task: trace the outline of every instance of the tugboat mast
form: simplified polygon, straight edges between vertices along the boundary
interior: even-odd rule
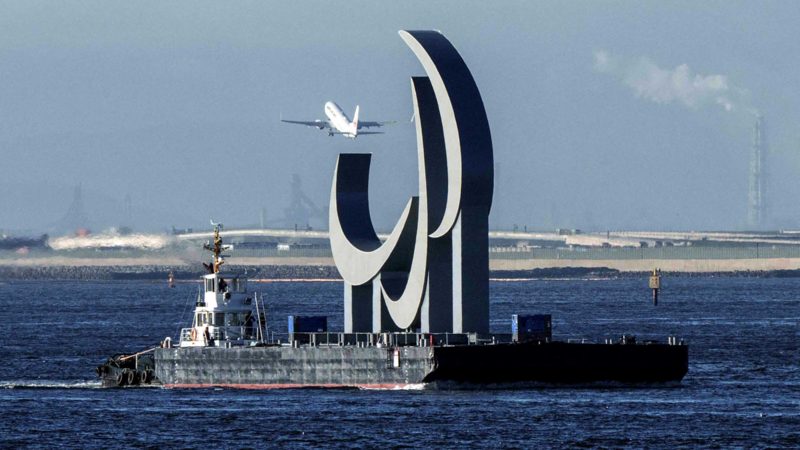
[[[222,240],[220,233],[223,228],[223,223],[214,223],[212,219],[211,223],[214,227],[214,242],[212,247],[209,243],[204,244],[204,249],[211,251],[213,255],[211,267],[211,273],[219,273],[221,267],[224,263],[222,252],[223,249]]]

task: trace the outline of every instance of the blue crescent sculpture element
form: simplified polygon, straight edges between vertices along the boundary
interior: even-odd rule
[[[342,154],[338,157],[334,176],[329,209],[329,229],[331,249],[339,272],[346,281],[354,285],[361,285],[374,278],[385,264],[407,230],[414,226],[418,215],[416,203],[413,198],[409,200],[398,222],[386,241],[382,244],[373,227],[369,211],[368,189],[369,171],[371,154]]]
[[[424,331],[488,332],[488,216],[492,198],[493,169],[491,138],[483,105],[478,89],[467,67],[450,42],[441,33],[430,31],[401,31],[400,35],[419,59],[429,77],[412,77],[412,95],[416,120],[419,195],[411,198],[388,238],[382,243],[373,227],[369,211],[368,190],[371,154],[341,154],[338,158],[331,191],[329,224],[331,247],[336,265],[345,282],[345,331],[383,331],[418,327]]]
[[[402,291],[399,295],[393,295],[387,288],[386,283],[381,282],[381,291],[390,316],[398,328],[403,329],[410,328],[417,317],[422,302],[426,287],[429,218],[427,187],[423,128],[429,118],[420,115],[416,85],[416,80],[412,80],[412,95],[414,102],[414,115],[419,118],[416,122],[418,149],[418,215],[416,233],[411,261]]]
[[[448,183],[446,207],[443,218],[430,236],[434,238],[440,237],[452,229],[463,203],[490,207],[493,192],[493,159],[490,132],[484,106],[476,84],[465,63],[453,46],[441,33],[434,31],[399,31],[400,35],[420,61],[432,85],[440,113],[447,158],[447,173]],[[469,187],[468,191],[464,193],[464,186]]]

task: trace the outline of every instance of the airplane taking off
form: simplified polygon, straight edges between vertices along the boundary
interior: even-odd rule
[[[383,134],[383,132],[367,131],[359,131],[363,128],[376,128],[396,122],[394,121],[386,121],[382,122],[368,121],[359,121],[359,106],[356,106],[352,122],[346,115],[338,105],[331,101],[327,101],[324,106],[325,114],[328,120],[303,121],[285,120],[281,118],[281,122],[304,125],[317,128],[321,130],[327,130],[329,136],[333,136],[339,134],[345,137],[353,139],[360,135],[377,134]]]

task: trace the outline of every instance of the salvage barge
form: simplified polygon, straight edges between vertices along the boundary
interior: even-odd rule
[[[105,387],[158,385],[175,388],[219,387],[266,389],[274,388],[331,387],[398,388],[424,383],[489,384],[522,382],[579,383],[606,381],[630,383],[680,381],[688,371],[688,346],[671,336],[666,343],[640,342],[629,336],[602,343],[552,341],[549,316],[518,316],[513,318],[514,330],[507,334],[393,332],[375,333],[350,333],[328,332],[326,318],[290,317],[288,337],[282,342],[266,336],[263,299],[247,291],[247,278],[238,274],[221,272],[223,244],[217,227],[213,248],[214,258],[207,266],[211,272],[203,277],[203,293],[196,301],[192,326],[182,329],[176,343],[169,336],[157,347],[131,355],[117,355],[96,368]]]

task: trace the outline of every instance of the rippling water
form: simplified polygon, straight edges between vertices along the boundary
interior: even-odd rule
[[[306,446],[313,447],[461,447],[608,446],[656,447],[693,446],[798,447],[800,435],[800,279],[724,278],[666,278],[658,308],[651,305],[646,280],[552,280],[492,283],[492,330],[509,333],[511,313],[552,313],[555,339],[586,338],[597,340],[625,333],[664,341],[669,334],[684,338],[690,345],[690,370],[681,385],[552,387],[530,386],[519,389],[434,390],[421,386],[403,391],[327,390],[243,391],[233,390],[99,389],[92,369],[111,354],[148,348],[187,324],[198,285],[190,282],[169,290],[164,283],[132,282],[0,282],[0,319],[2,334],[0,353],[0,447],[40,446],[99,447],[119,446],[222,447]],[[342,328],[341,283],[266,283],[254,285],[267,299],[271,330],[285,332],[287,314],[325,314],[333,330]]]

